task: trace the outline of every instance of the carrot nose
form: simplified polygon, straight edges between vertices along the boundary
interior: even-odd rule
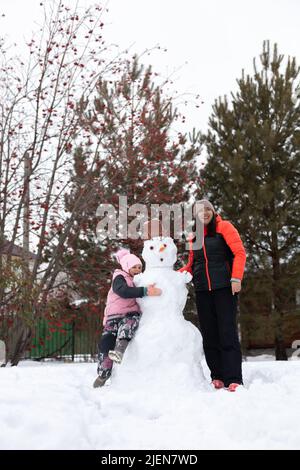
[[[164,245],[162,245],[159,250],[159,252],[161,252],[165,250],[166,246]]]

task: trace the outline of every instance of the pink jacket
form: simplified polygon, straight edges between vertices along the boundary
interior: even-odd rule
[[[114,293],[112,287],[111,287],[108,293],[106,307],[104,312],[103,325],[105,325],[108,317],[113,316],[125,316],[129,312],[141,312],[138,304],[135,298],[131,298],[125,299]],[[126,282],[129,287],[135,287],[133,282],[133,278],[126,272],[120,269],[116,269],[113,274],[112,283],[116,276],[121,275],[125,278]]]

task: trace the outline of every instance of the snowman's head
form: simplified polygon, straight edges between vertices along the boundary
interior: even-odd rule
[[[173,267],[173,266],[177,259],[177,248],[172,238],[168,237],[155,237],[150,240],[144,241],[144,247],[142,252],[142,256],[146,264],[146,268]]]

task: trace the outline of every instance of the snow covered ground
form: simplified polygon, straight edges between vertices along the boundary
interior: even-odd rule
[[[17,367],[0,368],[0,449],[156,449],[300,449],[300,361],[277,362],[276,361],[252,361],[243,363],[245,386],[235,393],[223,391],[176,388],[175,382],[169,395],[139,390],[134,393],[113,383],[101,389],[92,389],[92,383],[95,378],[96,364],[72,364],[23,362]],[[207,367],[203,366],[207,377]]]

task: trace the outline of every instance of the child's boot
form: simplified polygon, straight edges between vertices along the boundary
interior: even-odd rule
[[[119,364],[122,362],[123,356],[126,349],[128,345],[128,340],[122,339],[121,340],[117,340],[116,345],[114,350],[109,351],[108,355],[111,360]]]
[[[94,388],[102,387],[109,378],[110,378],[112,369],[112,361],[107,356],[105,357],[104,358],[102,354],[100,356],[100,360],[99,360],[97,372],[98,372],[98,376],[94,382],[93,385]]]
[[[98,376],[94,382],[93,385],[94,388],[96,388],[104,386],[105,383],[108,379],[108,377],[102,377]]]

